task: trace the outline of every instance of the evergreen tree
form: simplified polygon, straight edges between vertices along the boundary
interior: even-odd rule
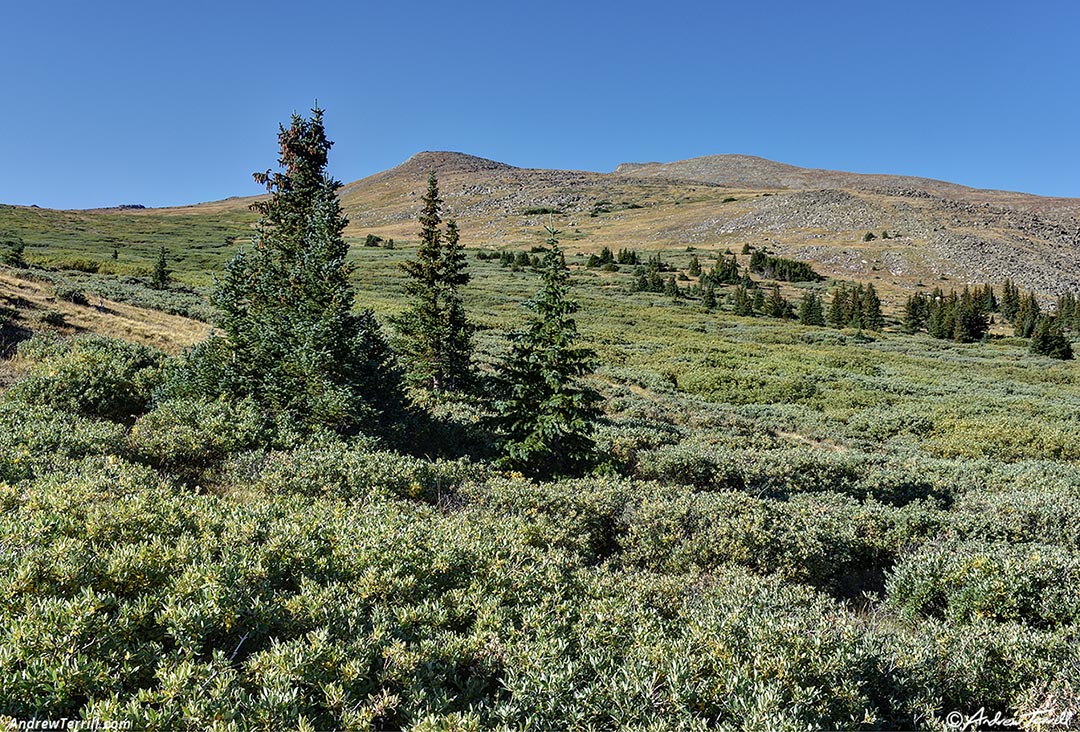
[[[754,312],[752,301],[745,286],[741,284],[736,286],[733,295],[733,311],[735,315],[748,316],[752,316]]]
[[[828,324],[833,327],[838,328],[843,328],[848,324],[849,316],[847,305],[848,296],[846,289],[843,285],[839,285],[833,291],[828,311]]]
[[[881,302],[872,283],[869,283],[861,301],[861,313],[863,326],[867,329],[873,331],[882,331],[884,328],[884,321],[881,309]]]
[[[864,290],[862,285],[858,284],[854,289],[850,291],[849,298],[846,309],[848,316],[847,326],[853,328],[860,330],[864,327],[863,316],[863,306]]]
[[[949,339],[963,343],[981,340],[987,333],[989,326],[989,318],[984,308],[985,302],[984,292],[978,290],[973,292],[966,288],[959,296],[954,290],[946,298],[940,290],[936,290],[931,298],[927,300],[929,312],[927,319],[927,330],[931,336],[940,339]],[[910,309],[920,307],[909,302],[905,315],[905,328],[909,328],[909,318],[922,317],[921,313],[906,312]]]
[[[792,316],[792,310],[791,306],[781,294],[778,285],[774,285],[770,292],[769,296],[765,299],[762,310],[766,316],[779,319],[786,319]]]
[[[680,299],[681,294],[678,285],[674,276],[671,276],[665,279],[663,289],[664,294],[670,297],[674,300]]]
[[[1020,293],[1018,287],[1012,283],[1010,279],[1006,279],[1003,286],[1001,302],[1000,303],[1000,311],[1003,318],[1010,323],[1014,322],[1020,306]]]
[[[3,263],[16,268],[25,268],[27,264],[24,258],[25,245],[21,238],[13,238],[3,242],[4,247],[7,251],[3,253],[2,259],[0,259]]]
[[[930,299],[922,293],[916,293],[907,299],[905,303],[902,330],[906,333],[912,334],[927,328],[930,314]]]
[[[1072,330],[1076,318],[1077,310],[1077,303],[1075,295],[1071,292],[1066,292],[1058,297],[1056,311],[1056,315],[1059,326],[1062,330]]]
[[[966,287],[956,303],[952,316],[953,320],[953,339],[958,342],[973,342],[981,339],[986,333],[988,329],[988,319],[983,308],[985,300],[981,295],[973,295]]]
[[[826,322],[821,298],[817,294],[812,291],[808,291],[803,296],[800,302],[798,315],[800,323],[804,325],[825,326]]]
[[[444,361],[445,365],[443,385],[447,391],[457,391],[467,389],[473,384],[474,376],[472,363],[474,326],[467,320],[462,299],[458,288],[468,283],[471,278],[467,271],[467,262],[463,247],[460,242],[460,232],[455,220],[451,219],[447,224],[446,239],[441,266],[443,285],[446,289],[445,300],[446,306]]]
[[[694,277],[698,277],[702,274],[702,270],[699,259],[696,254],[691,257],[688,268],[689,274]]]
[[[1038,302],[1034,294],[1029,292],[1021,297],[1019,306],[1013,319],[1014,335],[1027,338],[1031,337],[1038,325],[1041,312]]]
[[[644,267],[638,266],[635,271],[635,276],[633,290],[639,292],[645,292],[649,291],[649,281]]]
[[[716,308],[718,304],[716,296],[715,288],[711,283],[704,286],[703,297],[703,304],[707,309],[712,310]]]
[[[158,254],[157,262],[154,263],[154,271],[150,278],[150,286],[157,290],[165,290],[169,289],[169,280],[172,273],[169,271],[168,254],[168,250],[162,247]]]
[[[751,314],[762,312],[764,308],[765,298],[761,288],[753,284],[753,289],[752,302],[751,306],[753,311]]]
[[[737,260],[733,254],[729,257],[721,256],[714,267],[705,277],[710,282],[715,285],[736,284],[740,282],[740,275]]]
[[[578,333],[572,316],[578,309],[576,302],[569,297],[570,283],[568,270],[557,240],[557,231],[549,228],[548,248],[541,266],[542,289],[529,304],[535,315],[527,327],[511,334],[511,352],[498,369],[503,399],[496,402],[495,428],[503,439],[504,462],[509,466],[542,478],[581,473],[593,462],[595,448],[592,433],[599,414],[599,394],[580,384],[580,378],[592,372],[593,352],[575,345]]]
[[[255,174],[256,181],[266,185],[271,197],[252,206],[260,215],[251,252],[240,251],[227,265],[213,295],[223,335],[202,343],[188,358],[187,384],[204,393],[252,398],[271,413],[305,427],[325,427],[347,432],[376,427],[399,413],[402,406],[398,375],[390,351],[370,311],[353,315],[354,294],[346,261],[348,247],[341,235],[347,223],[335,193],[341,184],[326,174],[327,156],[332,143],[326,139],[321,109],[315,108],[309,120],[294,114],[289,128],[280,127],[280,164],[285,172]]]
[[[458,288],[468,283],[470,278],[455,221],[448,222],[445,236],[440,227],[442,222],[437,178],[433,170],[429,175],[426,194],[422,197],[420,244],[416,259],[402,263],[401,267],[409,277],[404,289],[412,299],[412,307],[393,321],[399,337],[396,345],[406,362],[408,380],[411,385],[437,392],[457,391],[471,382],[472,328],[466,319]]]
[[[1074,355],[1070,344],[1061,329],[1057,319],[1043,314],[1039,319],[1031,338],[1030,351],[1035,354],[1043,355],[1062,360],[1072,360]]]

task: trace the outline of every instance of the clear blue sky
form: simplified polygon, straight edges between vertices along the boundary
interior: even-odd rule
[[[318,101],[326,110],[333,173],[346,182],[392,167],[419,150],[457,150],[522,166],[608,171],[623,161],[668,161],[716,153],[747,153],[806,167],[928,176],[976,186],[1080,197],[1080,4],[1074,0],[976,1],[778,0],[770,3],[672,0],[666,2],[596,1],[322,2],[163,0],[40,1],[5,3],[0,51],[4,104],[0,122],[0,202],[70,208],[123,204],[172,205],[259,193],[249,174],[275,164],[277,124]]]

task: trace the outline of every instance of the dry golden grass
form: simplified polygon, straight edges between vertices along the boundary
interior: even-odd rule
[[[17,304],[18,323],[34,330],[41,329],[40,317],[45,311],[54,310],[63,314],[65,325],[55,329],[68,334],[88,332],[151,345],[169,353],[175,353],[206,338],[212,328],[206,324],[195,320],[105,299],[100,301],[93,297],[90,305],[81,306],[56,298],[48,284],[22,278],[10,270],[0,271],[0,302],[10,307]]]

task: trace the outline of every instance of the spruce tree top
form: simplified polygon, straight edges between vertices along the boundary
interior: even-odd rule
[[[276,249],[286,255],[298,256],[314,238],[333,245],[324,254],[343,260],[348,249],[341,237],[348,222],[340,207],[336,193],[342,184],[325,173],[329,151],[333,144],[326,136],[323,121],[323,110],[315,107],[309,120],[293,113],[289,129],[279,125],[280,165],[284,172],[262,172],[253,174],[255,181],[265,186],[271,197],[267,200],[254,203],[251,208],[261,214],[256,241],[256,248],[268,247]]]

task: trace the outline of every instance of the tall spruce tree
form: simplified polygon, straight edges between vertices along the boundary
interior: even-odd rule
[[[751,299],[752,314],[760,313],[764,310],[765,297],[762,289],[753,283]]]
[[[504,462],[511,467],[541,478],[582,473],[593,462],[595,449],[592,433],[599,414],[599,394],[580,383],[580,379],[591,372],[594,358],[590,350],[576,346],[577,330],[573,315],[578,309],[577,303],[569,297],[570,283],[569,272],[558,243],[556,230],[549,228],[548,248],[541,266],[542,289],[528,304],[535,314],[526,327],[511,334],[511,351],[497,371],[503,397],[496,402],[495,428],[503,440]]]
[[[445,235],[442,229],[441,204],[436,174],[431,170],[419,220],[421,225],[420,244],[416,259],[404,262],[401,267],[409,277],[404,289],[412,299],[412,307],[393,321],[398,334],[396,346],[404,358],[409,384],[436,392],[458,391],[471,384],[472,327],[466,319],[459,289],[470,281],[457,224],[452,220],[447,223]]]
[[[168,289],[171,277],[171,273],[167,263],[167,248],[161,247],[152,273],[151,282],[153,289],[163,290]]]
[[[1058,327],[1063,331],[1076,331],[1075,327],[1080,311],[1075,294],[1071,291],[1067,291],[1058,297],[1056,308],[1056,319]]]
[[[735,315],[748,316],[753,316],[754,312],[752,299],[744,285],[740,284],[735,287],[733,295],[733,311]]]
[[[792,307],[781,294],[778,285],[774,285],[771,289],[763,304],[763,311],[766,316],[781,319],[786,319],[792,317]]]
[[[471,277],[467,271],[467,262],[460,239],[460,232],[455,220],[451,219],[447,222],[445,244],[442,262],[443,283],[446,288],[446,336],[444,385],[448,391],[457,391],[469,388],[475,382],[472,362],[474,326],[468,321],[458,288],[468,283]]]
[[[1021,296],[1019,289],[1010,279],[1006,279],[1003,285],[1002,297],[1000,303],[1000,311],[1003,318],[1011,324],[1015,319],[1020,306]]]
[[[1061,329],[1058,319],[1047,315],[1041,315],[1031,337],[1030,351],[1035,354],[1043,355],[1062,360],[1072,360],[1074,356],[1071,345]]]
[[[17,237],[3,241],[3,246],[6,251],[0,257],[0,262],[16,268],[26,268],[27,264],[24,258],[25,244],[21,238]]]
[[[1020,297],[1018,307],[1012,320],[1015,336],[1030,338],[1038,325],[1041,314],[1040,306],[1034,293],[1029,292]]]
[[[903,332],[913,334],[928,327],[931,308],[931,300],[922,293],[915,293],[906,299],[902,327]]]
[[[843,328],[848,324],[850,317],[848,305],[848,293],[846,287],[841,284],[833,290],[831,299],[828,310],[827,317],[829,325],[836,328]]]
[[[691,258],[688,267],[689,274],[694,277],[699,277],[702,273],[702,268],[698,258],[695,253]]]
[[[399,376],[390,350],[371,312],[352,313],[355,296],[346,259],[348,247],[341,235],[347,223],[335,192],[341,185],[325,172],[331,142],[326,138],[322,110],[316,107],[309,119],[294,114],[289,128],[279,127],[281,172],[256,173],[255,180],[266,186],[271,197],[252,205],[260,215],[250,252],[241,250],[227,265],[213,295],[223,335],[203,343],[190,355],[187,383],[204,393],[253,398],[273,415],[305,428],[328,428],[344,432],[378,429],[397,415],[402,407]]]
[[[881,309],[881,302],[872,283],[869,283],[863,295],[861,301],[861,319],[863,327],[872,331],[882,331],[884,328],[884,320]]]
[[[703,289],[703,296],[702,298],[704,307],[709,310],[713,310],[717,307],[718,303],[716,295],[715,286],[710,282],[705,285]]]
[[[821,298],[814,291],[807,291],[800,301],[798,315],[800,323],[804,325],[821,326],[826,326],[826,321]]]

